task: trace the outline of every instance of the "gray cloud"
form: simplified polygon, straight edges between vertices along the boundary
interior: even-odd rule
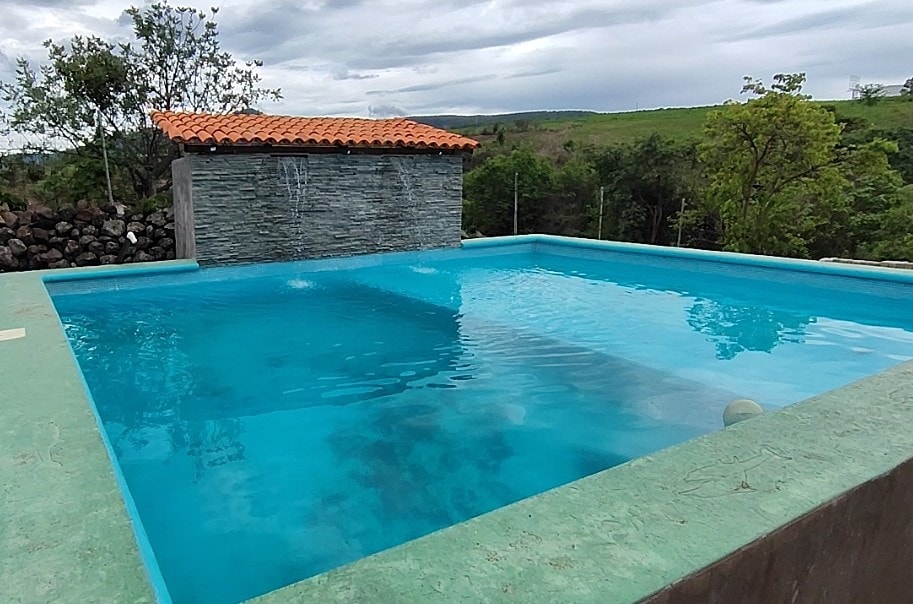
[[[319,39],[322,51],[327,55],[345,57],[347,64],[356,69],[379,69],[418,65],[437,55],[504,47],[571,32],[656,21],[687,5],[704,4],[708,0],[683,2],[676,7],[657,0],[643,1],[632,7],[625,3],[575,2],[507,2],[505,10],[478,23],[467,19],[464,27],[445,27],[447,12],[465,13],[468,3],[444,2],[422,3],[425,9],[441,16],[441,23],[431,27],[430,35],[417,35],[415,19],[409,11],[398,10],[400,19],[388,18],[391,22],[402,21],[402,26],[384,29],[367,27],[364,36],[357,35],[359,27],[338,16],[292,0],[285,0],[254,9],[241,20],[227,22],[223,30],[249,52],[271,61],[280,62],[301,56]],[[345,36],[330,35],[334,26],[352,29]],[[365,15],[366,21],[385,20],[384,14]],[[376,4],[378,14],[387,10],[383,5]],[[421,9],[413,8],[414,14],[421,15]]]
[[[371,95],[422,92],[434,91],[449,87],[495,79],[497,76],[493,74],[487,74],[485,75],[473,76],[434,83],[420,84],[408,86],[392,90],[377,90],[367,91],[366,94]]]
[[[377,74],[364,74],[352,72],[342,66],[333,70],[333,79],[338,80],[363,80],[374,79],[380,76]]]
[[[824,29],[837,30],[849,27],[855,30],[883,27],[906,23],[913,21],[913,6],[893,5],[889,2],[869,2],[852,6],[833,7],[761,26],[749,31],[737,33],[730,36],[728,40],[740,40],[796,34],[806,34],[810,31]]]
[[[76,6],[85,6],[94,4],[94,0],[5,0],[4,4],[8,7],[37,7],[66,8]]]
[[[396,117],[405,116],[406,112],[402,108],[392,105],[369,105],[368,110],[369,116],[374,117]]]
[[[776,72],[807,71],[809,92],[821,98],[845,98],[849,74],[859,74],[864,82],[899,83],[912,75],[913,38],[909,34],[913,8],[908,0],[663,0],[410,0],[277,0],[269,4],[250,0],[223,0],[218,16],[223,47],[240,59],[263,58],[264,85],[283,88],[285,100],[262,108],[268,111],[303,114],[392,116],[405,114],[476,113],[542,109],[628,110],[637,108],[712,104],[737,96],[745,73],[766,79]],[[45,55],[41,40],[93,33],[106,37],[128,35],[130,25],[121,15],[129,1],[101,0],[7,0],[0,28],[0,77],[10,69],[10,57],[26,56],[39,62]]]

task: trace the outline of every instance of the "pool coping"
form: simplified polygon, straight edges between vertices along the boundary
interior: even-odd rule
[[[0,330],[24,329],[24,337],[0,343],[0,382],[4,396],[0,400],[0,475],[3,485],[2,522],[0,526],[0,602],[69,601],[168,602],[168,596],[154,568],[147,570],[140,550],[148,548],[140,525],[134,533],[130,510],[133,504],[127,489],[121,490],[122,477],[106,439],[102,435],[96,412],[44,282],[60,280],[198,270],[194,261],[173,261],[158,263],[0,274]]]
[[[781,410],[621,465],[254,599],[262,603],[298,601],[455,601],[553,599],[626,602],[643,599],[861,484],[886,473],[913,456],[913,361]],[[26,337],[0,342],[0,378],[5,396],[0,401],[0,424],[7,433],[0,441],[0,471],[4,486],[3,522],[0,526],[0,601],[65,600],[168,601],[154,570],[144,567],[142,530],[135,538],[128,509],[132,503],[121,495],[116,461],[112,463],[79,371],[45,287],[44,282],[198,270],[193,260],[0,275],[0,330],[25,328]],[[913,283],[913,273],[899,269],[854,266],[538,235],[465,241],[465,250],[532,243],[622,251]]]

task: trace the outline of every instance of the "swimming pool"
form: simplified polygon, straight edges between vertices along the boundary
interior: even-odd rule
[[[913,323],[909,315],[910,285],[897,282],[555,245],[514,246],[203,271],[155,277],[68,283],[48,284],[172,598],[176,601],[239,601],[720,427],[721,410],[731,398],[750,397],[772,410],[871,374],[913,357]]]

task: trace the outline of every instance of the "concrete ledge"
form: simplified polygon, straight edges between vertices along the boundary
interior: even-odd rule
[[[26,328],[27,337],[0,343],[0,480],[3,486],[0,519],[0,602],[153,602],[154,594],[137,547],[136,538],[116,475],[116,461],[109,457],[79,370],[41,278],[52,271],[0,275],[0,328]],[[75,275],[81,271],[61,270],[52,272]]]
[[[83,267],[60,270],[35,271],[27,274],[39,276],[44,283],[122,277],[129,277],[168,274],[196,271],[200,268],[194,260],[172,260],[168,261],[129,264],[125,265],[115,265]]]
[[[894,260],[875,261],[843,258],[823,258],[818,261],[823,262],[860,265],[878,267],[913,270],[913,262],[908,261]]]
[[[913,574],[913,479],[913,460],[908,460],[888,473],[858,486],[834,500],[752,543],[701,571],[665,589],[646,600],[652,604],[669,604],[677,602],[822,602],[902,602],[910,600],[910,578]]]
[[[546,246],[598,250],[674,258],[699,260],[709,262],[779,269],[828,275],[837,275],[867,279],[907,283],[913,283],[913,271],[894,268],[862,266],[798,259],[672,247],[548,235],[520,235],[466,240],[461,243],[464,249],[476,249],[509,246],[524,243],[530,243]]]

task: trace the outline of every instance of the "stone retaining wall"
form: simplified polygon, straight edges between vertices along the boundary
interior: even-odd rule
[[[62,209],[55,212],[48,208],[39,208],[23,211],[12,211],[0,205],[0,272],[164,260],[175,258],[175,226],[172,209],[144,214],[119,213],[118,207],[110,206],[103,209],[88,207]],[[127,235],[131,231],[136,237],[136,244],[129,243]]]

